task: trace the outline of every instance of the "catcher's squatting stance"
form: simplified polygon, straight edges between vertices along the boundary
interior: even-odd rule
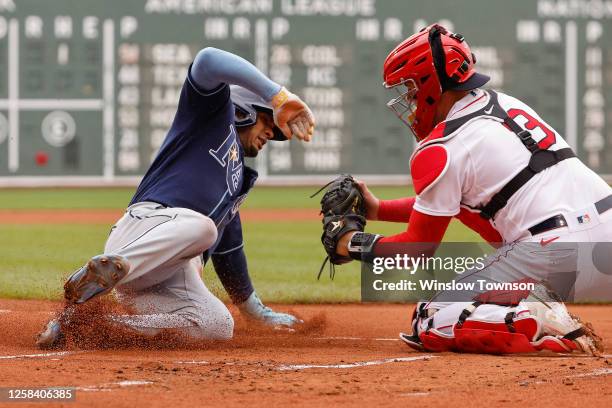
[[[576,272],[576,242],[612,242],[612,189],[578,159],[565,141],[526,104],[500,92],[480,90],[490,77],[475,72],[475,58],[463,37],[437,25],[431,25],[402,42],[387,57],[383,70],[385,87],[398,89],[400,96],[387,103],[413,132],[419,142],[410,162],[416,197],[379,201],[363,183],[343,175],[330,185],[321,202],[324,228],[322,241],[332,263],[339,264],[353,260],[370,260],[385,253],[386,243],[431,243],[425,252],[429,257],[435,252],[452,218],[456,217],[499,249],[486,260],[484,268],[463,274],[455,280],[473,280],[483,276],[494,281],[513,282],[529,279],[548,284],[549,271]],[[569,314],[564,304],[553,297],[541,301],[549,292],[540,286],[541,292],[513,293],[510,298],[502,299],[490,292],[472,293],[461,299],[451,292],[441,292],[428,301],[418,303],[413,315],[411,335],[401,334],[401,338],[413,348],[431,351],[445,350],[500,353],[531,352],[544,349],[559,352],[577,350],[592,354],[598,353],[599,340],[590,327]],[[575,298],[610,294],[612,278],[609,274],[580,274],[573,286]],[[408,223],[407,231],[388,237],[363,232],[367,219]]]
[[[138,187],[124,215],[112,228],[102,255],[93,258],[69,278],[65,285],[65,296],[69,305],[60,318],[52,320],[37,341],[40,347],[53,347],[62,343],[62,325],[69,324],[72,310],[80,304],[114,289],[119,300],[136,311],[137,315],[113,316],[112,320],[152,336],[162,329],[177,329],[195,338],[227,339],[233,336],[233,319],[226,306],[207,289],[200,276],[203,262],[211,258],[219,278],[233,301],[245,316],[273,326],[291,326],[300,321],[290,314],[278,313],[263,305],[255,292],[248,273],[238,209],[257,179],[257,173],[244,164],[244,157],[255,157],[269,140],[284,141],[294,136],[303,141],[310,141],[314,128],[312,111],[298,97],[266,77],[246,60],[227,52],[206,47],[198,53],[187,73],[173,123],[157,155]]]

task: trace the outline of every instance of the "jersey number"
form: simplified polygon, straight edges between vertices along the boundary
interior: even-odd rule
[[[234,126],[230,124],[230,130],[228,136],[218,148],[209,150],[210,153],[222,167],[226,168],[226,181],[230,195],[234,195],[241,186],[242,176],[242,162],[236,138],[236,132]]]
[[[527,120],[523,126],[528,130],[533,130],[538,127],[544,134],[546,136],[538,142],[539,149],[546,150],[551,146],[556,143],[556,137],[554,131],[549,128],[528,113],[520,109],[508,109],[508,115],[513,119],[519,116],[521,116]]]

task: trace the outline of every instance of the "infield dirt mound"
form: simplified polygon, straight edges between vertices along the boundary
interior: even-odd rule
[[[266,406],[390,406],[493,406],[612,407],[612,367],[610,357],[594,358],[575,355],[502,356],[416,353],[397,340],[397,332],[409,327],[410,306],[403,305],[366,304],[358,305],[275,305],[285,311],[292,309],[312,325],[303,332],[290,333],[248,328],[236,312],[236,338],[228,342],[202,343],[196,346],[182,343],[148,344],[110,341],[116,334],[100,327],[87,329],[100,340],[106,339],[113,347],[75,342],[66,350],[50,352],[37,350],[34,346],[35,335],[62,304],[51,302],[0,300],[0,386],[77,386],[77,401],[64,406],[123,407]],[[612,348],[612,306],[571,306],[573,312],[592,322],[602,336],[608,355]]]

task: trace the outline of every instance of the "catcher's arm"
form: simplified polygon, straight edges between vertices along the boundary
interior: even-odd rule
[[[380,200],[371,192],[363,181],[355,179],[355,181],[363,197],[366,210],[366,219],[371,220],[375,220],[407,223],[412,212],[416,197],[410,197],[388,200]]]
[[[432,216],[412,210],[408,228],[405,232],[389,237],[364,232],[366,221],[367,207],[360,185],[349,175],[342,175],[328,184],[326,192],[321,201],[321,205],[323,217],[323,232],[321,240],[331,265],[336,265],[346,263],[352,260],[369,261],[375,256],[375,247],[378,242],[431,243],[425,247],[419,246],[418,253],[408,255],[420,256],[433,254],[441,241],[452,217],[448,216]],[[324,267],[324,262],[319,275]],[[386,255],[377,253],[376,255]]]
[[[410,219],[416,199],[416,197],[405,197],[403,198],[388,200],[380,200],[377,216],[377,219],[381,221],[405,223],[408,223]]]
[[[377,236],[381,238],[375,240],[370,251],[375,251],[375,244],[379,242],[388,243],[431,243],[429,251],[423,255],[428,256],[433,254],[442,240],[448,226],[452,218],[448,216],[433,216],[419,212],[415,210],[411,215],[407,230],[399,234],[386,237]],[[357,239],[360,241],[369,241],[366,236],[374,234],[360,233],[363,235],[355,237],[356,233],[348,233],[339,238],[336,250],[337,254],[341,256],[346,256],[356,260],[356,257],[351,255],[352,250],[357,244],[353,241]],[[367,248],[362,249],[364,252]],[[414,255],[422,255],[420,253]],[[419,249],[424,249],[420,246]]]
[[[416,197],[405,197],[397,199],[385,200],[378,199],[368,188],[364,182],[356,179],[356,182],[364,198],[367,219],[392,222],[408,223],[412,214]],[[491,223],[478,215],[462,208],[459,214],[454,216],[468,227],[477,233],[490,244],[497,247],[504,241],[499,233],[491,224]],[[404,234],[400,234],[394,237],[398,240],[394,242],[417,242],[412,240],[421,238],[412,238]],[[436,217],[432,220],[425,221],[435,223],[443,217]],[[440,232],[434,228],[433,233]],[[347,236],[344,241],[348,240]]]

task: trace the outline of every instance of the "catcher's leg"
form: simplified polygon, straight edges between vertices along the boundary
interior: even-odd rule
[[[532,298],[527,298],[515,306],[459,302],[448,304],[429,303],[426,307],[429,312],[415,317],[416,333],[422,349],[429,351],[448,351],[498,354],[517,353],[529,353],[545,350],[563,353],[578,351],[597,356],[601,351],[601,339],[595,335],[591,327],[570,315],[563,303],[557,302],[545,302]]]

